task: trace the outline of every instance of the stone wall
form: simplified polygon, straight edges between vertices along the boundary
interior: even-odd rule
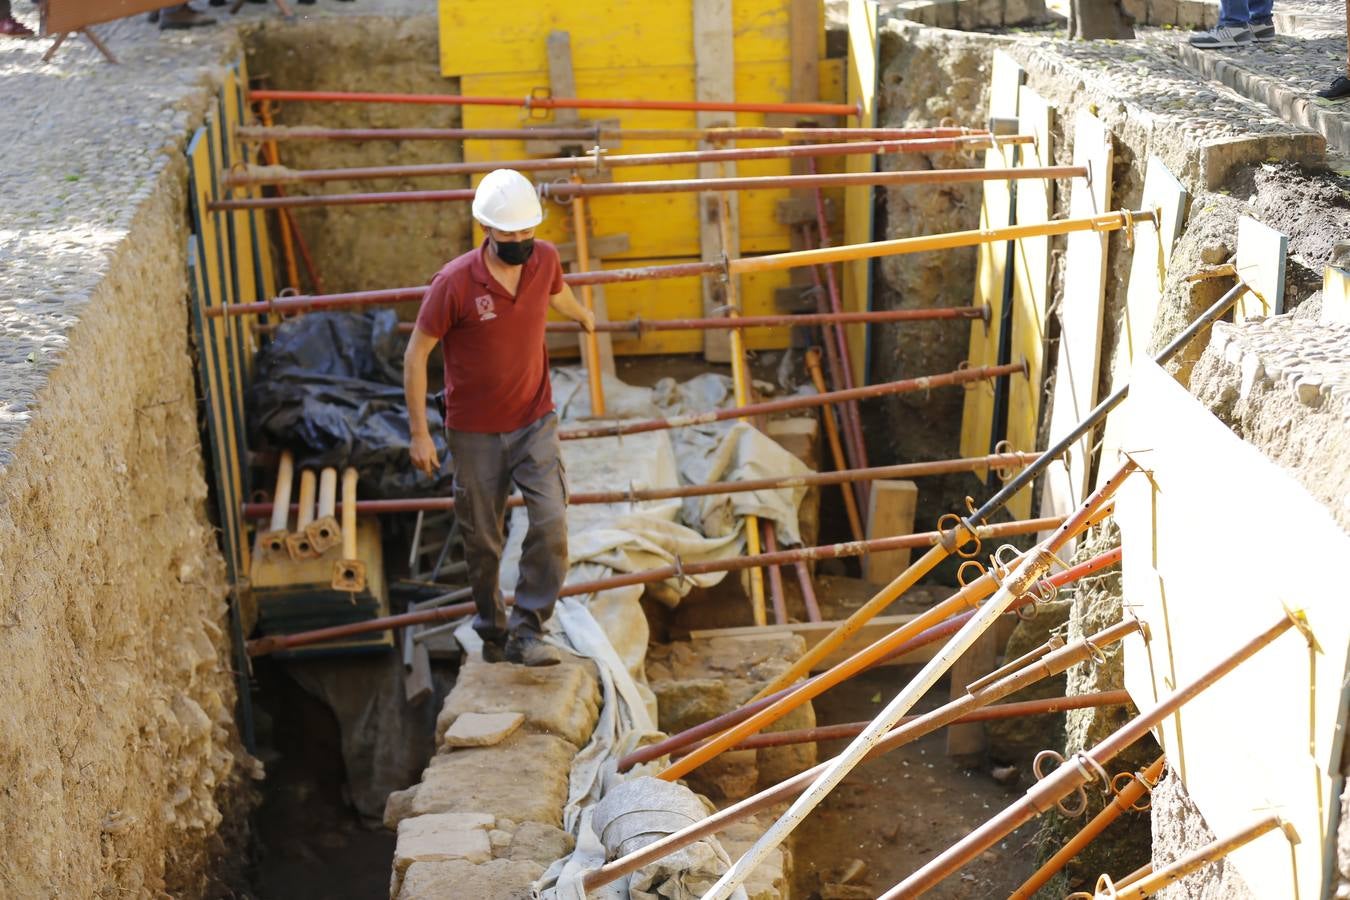
[[[223,562],[206,511],[207,498],[188,325],[185,244],[185,164],[179,155],[162,165],[67,334],[59,362],[35,392],[34,413],[0,475],[0,701],[5,724],[0,730],[0,846],[0,883],[6,896],[197,896],[207,891],[224,815],[240,789]]]

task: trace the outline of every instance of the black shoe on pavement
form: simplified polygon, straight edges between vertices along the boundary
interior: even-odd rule
[[[1350,97],[1350,78],[1345,75],[1339,75],[1328,87],[1317,92],[1318,97],[1328,100],[1339,100]]]
[[[1260,43],[1269,42],[1273,41],[1277,35],[1274,23],[1260,24],[1253,23],[1250,27],[1253,41]]]
[[[499,663],[505,661],[506,657],[506,645],[504,641],[483,639],[482,644],[482,658],[485,663]]]
[[[539,667],[552,666],[561,663],[561,655],[556,648],[544,642],[538,635],[528,631],[519,631],[512,634],[506,642],[505,657],[507,661],[531,667]]]

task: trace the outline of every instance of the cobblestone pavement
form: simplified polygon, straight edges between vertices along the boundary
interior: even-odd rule
[[[0,262],[0,469],[4,469],[35,408],[49,372],[57,365],[79,313],[106,270],[111,255],[126,235],[137,209],[171,160],[181,154],[223,65],[240,55],[237,27],[277,16],[272,6],[249,5],[233,20],[222,7],[209,10],[223,24],[190,31],[162,32],[139,16],[95,27],[122,63],[108,65],[85,39],[69,39],[49,64],[40,60],[51,41],[0,38]],[[327,1],[303,9],[306,16],[436,13],[432,0],[363,0],[353,3]],[[37,8],[25,0],[14,0],[15,16],[37,30]]]
[[[1201,77],[1220,82],[1243,95],[1266,105],[1287,122],[1321,131],[1332,147],[1343,153],[1350,150],[1350,101],[1323,101],[1314,95],[1345,70],[1347,49],[1344,28],[1344,7],[1340,6],[1341,32],[1328,36],[1309,32],[1299,35],[1280,34],[1274,41],[1233,50],[1199,50],[1186,43],[1187,33],[1175,30],[1140,29],[1141,43],[1163,50]]]

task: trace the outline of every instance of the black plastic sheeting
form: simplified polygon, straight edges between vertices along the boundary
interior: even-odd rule
[[[397,315],[392,309],[360,313],[315,312],[285,321],[258,355],[252,386],[246,396],[251,445],[293,451],[298,467],[355,466],[361,473],[361,495],[374,498],[396,498],[450,492],[451,475],[439,404],[429,397],[426,418],[442,467],[434,483],[413,469],[409,456],[410,435],[402,382],[402,359],[408,338],[397,331]]]

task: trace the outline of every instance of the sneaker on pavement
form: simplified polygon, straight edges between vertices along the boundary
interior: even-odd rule
[[[1250,29],[1241,27],[1234,27],[1219,25],[1213,29],[1191,37],[1188,43],[1199,49],[1223,49],[1249,45],[1254,38]]]
[[[11,17],[0,18],[0,36],[16,37],[21,38],[34,37],[34,32],[22,23],[10,16]]]
[[[487,663],[499,663],[505,661],[506,657],[506,645],[504,641],[483,639],[481,652],[483,661]]]
[[[1252,36],[1252,40],[1256,42],[1270,42],[1274,40],[1277,35],[1275,27],[1272,22],[1267,24],[1253,24],[1250,29]]]
[[[1345,75],[1339,75],[1328,87],[1317,92],[1318,97],[1329,100],[1339,100],[1350,97],[1350,78]]]
[[[506,642],[505,655],[507,661],[531,667],[541,667],[557,665],[561,662],[561,655],[556,648],[546,643],[536,634],[526,631],[520,631],[512,634]]]

